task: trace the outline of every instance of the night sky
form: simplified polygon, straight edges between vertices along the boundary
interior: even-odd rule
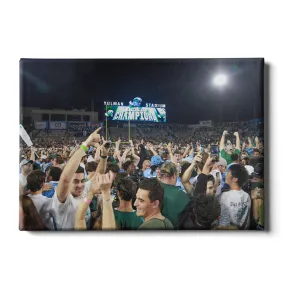
[[[201,120],[219,120],[218,105],[222,108],[222,121],[248,120],[254,118],[254,108],[256,117],[263,117],[263,59],[201,59],[191,60],[187,59],[153,60],[134,59],[130,60],[97,60],[89,59],[83,60],[21,59],[20,64],[20,90],[21,106],[30,107],[72,109],[70,108],[91,110],[91,99],[94,98],[94,110],[99,112],[99,119],[103,120],[104,108],[103,101],[121,101],[126,104],[135,97],[141,97],[144,102],[166,104],[167,122],[174,123],[197,123]],[[219,87],[213,85],[214,76],[221,73],[226,74],[228,78],[228,82],[225,86]]]

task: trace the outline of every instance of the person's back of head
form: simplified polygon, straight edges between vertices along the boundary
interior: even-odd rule
[[[243,165],[237,164],[233,164],[228,168],[228,172],[230,172],[232,179],[235,178],[235,183],[240,187],[247,181],[249,177],[248,173],[246,169]]]
[[[49,171],[48,177],[48,181],[59,181],[60,179],[60,178],[62,171],[59,167],[51,167]]]
[[[179,229],[183,230],[206,229],[204,230],[211,229],[214,221],[217,220],[220,215],[221,209],[220,204],[218,200],[215,196],[211,195],[202,194],[202,195],[193,196],[188,204],[183,211],[179,214]]]
[[[29,231],[38,230],[42,230],[46,229],[41,219],[33,202],[31,198],[25,195],[21,195],[20,197],[19,195],[19,211],[20,209],[19,218],[20,219],[19,224],[20,230],[25,230]]]
[[[114,163],[111,162],[107,164],[106,173],[109,173],[107,172],[112,171],[114,173],[118,174],[120,171],[120,169],[118,165]]]
[[[92,162],[87,162],[85,168],[88,174],[91,172],[95,172],[98,166],[98,165],[99,164],[94,161],[90,161]]]
[[[239,155],[235,153],[233,153],[232,155],[231,153],[231,158],[232,162],[238,162],[239,160]]]
[[[31,192],[35,192],[40,191],[45,181],[45,176],[44,172],[43,172],[39,170],[33,170],[32,173],[27,176],[27,187]]]
[[[137,184],[130,179],[128,178],[123,178],[119,180],[117,184],[118,195],[121,200],[127,201],[131,201],[134,197],[136,193],[137,189]]]

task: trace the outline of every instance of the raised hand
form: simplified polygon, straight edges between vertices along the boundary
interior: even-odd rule
[[[96,183],[97,185],[97,189],[98,189],[103,193],[108,193],[110,191],[113,180],[110,174],[111,173],[106,173],[108,174],[98,174],[95,178]]]
[[[228,133],[225,129],[223,132],[223,136],[227,135]]]
[[[88,147],[91,146],[95,146],[95,144],[101,141],[100,135],[98,133],[101,129],[101,127],[97,129],[85,140],[84,144],[85,143]]]
[[[197,165],[197,163],[202,161],[202,156],[199,154],[195,156],[193,162],[194,165]]]
[[[238,132],[234,132],[234,136],[237,136],[235,137],[239,136]]]

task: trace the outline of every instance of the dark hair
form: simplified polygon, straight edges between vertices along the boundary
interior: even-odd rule
[[[98,165],[99,164],[94,161],[90,161],[92,162],[87,162],[85,166],[85,168],[88,174],[90,172],[95,172],[98,166]]]
[[[207,182],[212,181],[214,185],[215,181],[215,180],[214,176],[210,174],[209,176],[208,174],[207,181]]]
[[[255,148],[254,147],[253,152],[258,152],[260,155],[260,150],[258,148]]]
[[[49,172],[50,173],[47,175],[52,177],[52,181],[59,181],[60,179],[60,178],[62,171],[59,167],[51,167]]]
[[[179,150],[175,150],[174,153],[174,154],[178,154],[182,155],[180,151]]]
[[[205,152],[204,152],[200,155],[202,155],[202,161],[197,163],[197,167],[202,171],[205,164],[208,158],[209,154]]]
[[[24,214],[24,228],[20,230],[34,231],[32,230],[42,230],[46,229],[41,219],[33,202],[31,198],[25,195],[20,195],[19,198],[20,206],[22,207]]]
[[[43,172],[39,170],[33,170],[27,177],[27,187],[31,192],[35,192],[40,190],[42,186],[45,181],[45,176],[44,172]]]
[[[135,196],[137,189],[137,184],[130,179],[128,178],[123,178],[119,180],[117,184],[117,189],[119,192],[118,194],[122,200],[129,201]]]
[[[159,201],[159,205],[160,209],[162,208],[162,204],[164,196],[164,190],[160,182],[155,178],[149,178],[141,181],[139,185],[139,188],[143,190],[149,191],[149,195],[148,196],[151,202],[153,202],[157,200]]]
[[[241,159],[244,160],[245,160],[245,164],[248,165],[249,165],[249,158],[248,157],[244,157],[244,158]]]
[[[241,187],[248,179],[248,173],[246,169],[243,165],[237,164],[232,164],[228,169],[229,172],[230,170],[233,177],[238,179],[237,184]]]
[[[179,224],[179,230],[204,229],[211,229],[213,223],[220,215],[221,209],[219,201],[216,197],[211,195],[202,194],[191,197],[190,201],[183,211],[179,214],[178,218]]]
[[[231,160],[234,161],[238,161],[239,157],[239,155],[235,153],[231,154]]]
[[[59,155],[56,155],[54,159],[54,161],[55,159],[58,164],[63,164],[64,162],[63,158]]]
[[[260,157],[251,157],[249,161],[249,165],[253,166],[254,168],[256,164],[260,163],[264,163],[264,157],[262,156],[258,156]]]
[[[119,166],[117,164],[113,163],[109,163],[107,164],[106,173],[110,171],[111,171],[118,174],[120,170]]]
[[[75,173],[83,173],[84,175],[84,168],[80,166],[79,166],[76,171]]]
[[[180,176],[180,179],[182,177],[186,170],[190,167],[191,163],[186,161],[184,163],[183,161],[181,168],[181,172],[179,176]]]
[[[134,163],[130,160],[129,160],[125,162],[124,162],[122,166],[123,170],[127,171],[128,167],[132,164]]]

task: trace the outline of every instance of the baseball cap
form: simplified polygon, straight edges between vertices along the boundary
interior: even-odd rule
[[[219,161],[217,162],[216,163],[217,166],[222,166],[227,167],[227,162],[224,158],[220,157]]]
[[[20,168],[24,165],[28,164],[29,163],[33,164],[33,161],[31,160],[24,159],[20,162],[20,166],[19,164]]]
[[[174,163],[170,162],[165,162],[167,163],[163,163],[160,169],[160,173],[161,175],[165,175],[171,177],[175,174],[177,174],[177,169]]]
[[[163,162],[162,158],[160,156],[156,155],[152,157],[151,160],[151,166],[161,166]]]
[[[254,172],[252,172],[252,176],[258,178],[263,178],[264,170],[264,165],[261,163],[257,163],[259,164],[256,164],[254,168]]]

